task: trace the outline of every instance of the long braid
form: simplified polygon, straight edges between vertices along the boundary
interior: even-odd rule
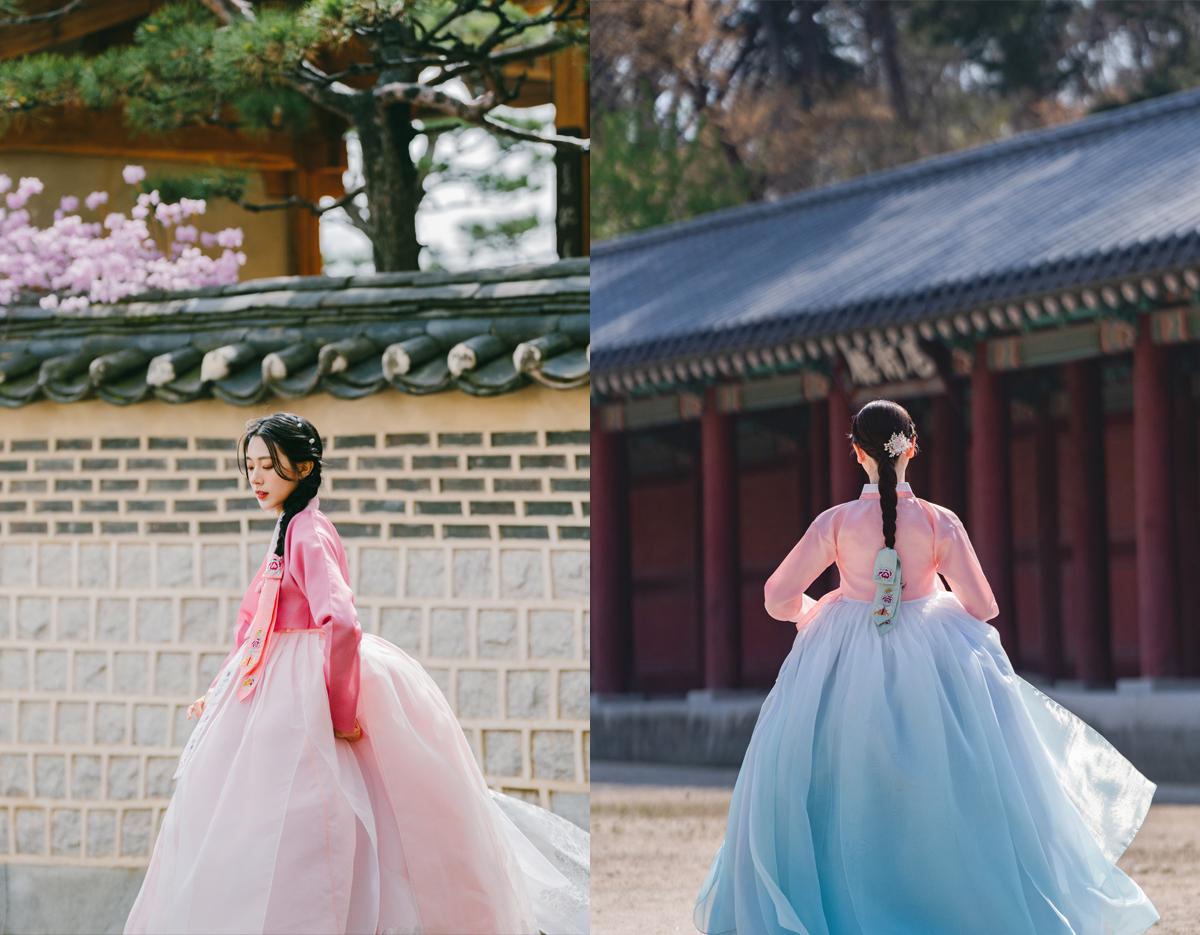
[[[882,515],[882,529],[885,548],[895,549],[898,495],[897,490],[896,460],[899,456],[888,451],[888,442],[897,432],[911,442],[915,435],[915,424],[907,411],[897,403],[887,400],[873,400],[862,407],[853,417],[851,437],[876,463],[878,470],[878,485]]]
[[[278,536],[275,548],[275,554],[282,556],[284,552],[285,537],[287,528],[292,518],[303,510],[316,494],[320,481],[319,472],[315,469],[302,479],[295,489],[285,500],[283,504],[283,511],[280,518]]]
[[[882,451],[877,454],[872,452],[878,464],[879,481],[878,485],[883,518],[883,534],[886,547],[895,548],[897,508],[897,479],[894,459]]]

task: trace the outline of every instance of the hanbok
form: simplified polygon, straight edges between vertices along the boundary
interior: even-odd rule
[[[763,705],[732,794],[725,836],[697,896],[693,922],[703,933],[855,935],[1127,935],[1144,931],[1160,918],[1144,892],[1116,864],[1143,822],[1156,788],[1095,730],[1015,673],[992,624],[998,608],[961,521],[952,511],[915,497],[909,483],[898,484],[896,547],[902,600],[882,627],[874,621],[887,586],[878,576],[882,520],[877,484],[866,484],[860,497],[821,513],[766,584],[766,607],[771,616],[798,624],[795,640]],[[841,574],[840,586],[817,601],[804,593],[822,570],[835,561]]]
[[[126,922],[125,933],[374,933],[424,935],[538,933],[573,935],[588,930],[588,835],[564,818],[488,788],[464,733],[437,684],[411,656],[384,639],[361,632],[353,606],[345,554],[336,530],[313,499],[287,526],[283,557],[270,548],[242,603],[235,646],[209,688],[205,709],[178,762],[175,787],[140,891]],[[365,735],[355,743],[336,738],[333,730],[352,731],[356,718]]]

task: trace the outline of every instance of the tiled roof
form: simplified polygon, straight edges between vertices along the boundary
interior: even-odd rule
[[[597,374],[732,349],[758,348],[861,329],[907,326],[1026,297],[1182,269],[1200,259],[1200,92],[1191,90],[1093,116],[1069,124],[926,160],[771,202],[746,205],[593,246],[594,369]]]
[[[186,293],[149,295],[72,312],[29,306],[0,307],[0,406],[17,407],[43,398],[65,403],[95,397],[119,405],[156,397],[176,404],[211,396],[239,405],[255,404],[271,396],[294,398],[323,391],[342,398],[362,397],[389,388],[417,395],[457,389],[473,395],[495,395],[535,384],[564,389],[585,385],[589,378],[588,262],[587,258],[461,274],[401,273],[351,277],[290,277],[252,281]]]

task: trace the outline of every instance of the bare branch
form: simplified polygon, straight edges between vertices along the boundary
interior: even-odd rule
[[[489,115],[485,115],[480,124],[497,134],[520,140],[531,142],[545,143],[554,146],[558,149],[586,153],[590,151],[590,140],[586,138],[559,135],[555,134],[539,134],[535,132],[522,130],[496,120]]]
[[[359,206],[353,200],[341,205],[349,222],[369,239],[374,240],[374,234],[367,219],[363,214]]]
[[[334,80],[319,68],[306,60],[301,60],[299,67],[288,80],[288,85],[318,106],[349,120],[353,120],[353,103],[355,99],[366,92],[359,92],[344,83]]]
[[[360,187],[345,194],[341,199],[324,206],[298,196],[290,196],[283,201],[267,203],[253,203],[235,200],[236,204],[249,211],[260,212],[298,207],[306,209],[313,215],[318,217],[337,208],[345,208],[359,195],[365,193],[365,187]]]
[[[68,15],[82,4],[84,0],[71,0],[62,7],[54,10],[33,14],[27,14],[0,19],[0,27],[9,27],[30,25],[62,18]]]
[[[475,123],[482,122],[488,112],[499,103],[496,93],[491,90],[471,101],[463,101],[444,92],[420,83],[391,82],[374,87],[371,93],[381,104],[400,103],[409,103]]]
[[[256,17],[251,3],[247,0],[199,0],[206,7],[224,24],[228,24],[236,20],[255,21]]]

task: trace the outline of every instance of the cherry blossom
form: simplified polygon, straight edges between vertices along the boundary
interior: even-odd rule
[[[82,200],[89,217],[79,214],[80,199],[72,194],[61,198],[48,227],[36,226],[27,205],[45,189],[40,179],[23,176],[16,183],[7,175],[0,176],[0,307],[36,297],[43,308],[71,311],[87,307],[90,302],[111,302],[136,293],[157,289],[173,291],[235,282],[247,255],[242,251],[243,235],[239,228],[227,228],[215,233],[201,232],[188,220],[206,213],[205,200],[185,198],[176,203],[164,203],[158,190],[138,193],[127,213],[110,210],[101,219],[97,210],[109,202],[108,192],[93,191]],[[147,177],[142,166],[125,166],[122,175],[127,184],[136,185]],[[205,252],[205,248],[221,252],[215,256]]]

